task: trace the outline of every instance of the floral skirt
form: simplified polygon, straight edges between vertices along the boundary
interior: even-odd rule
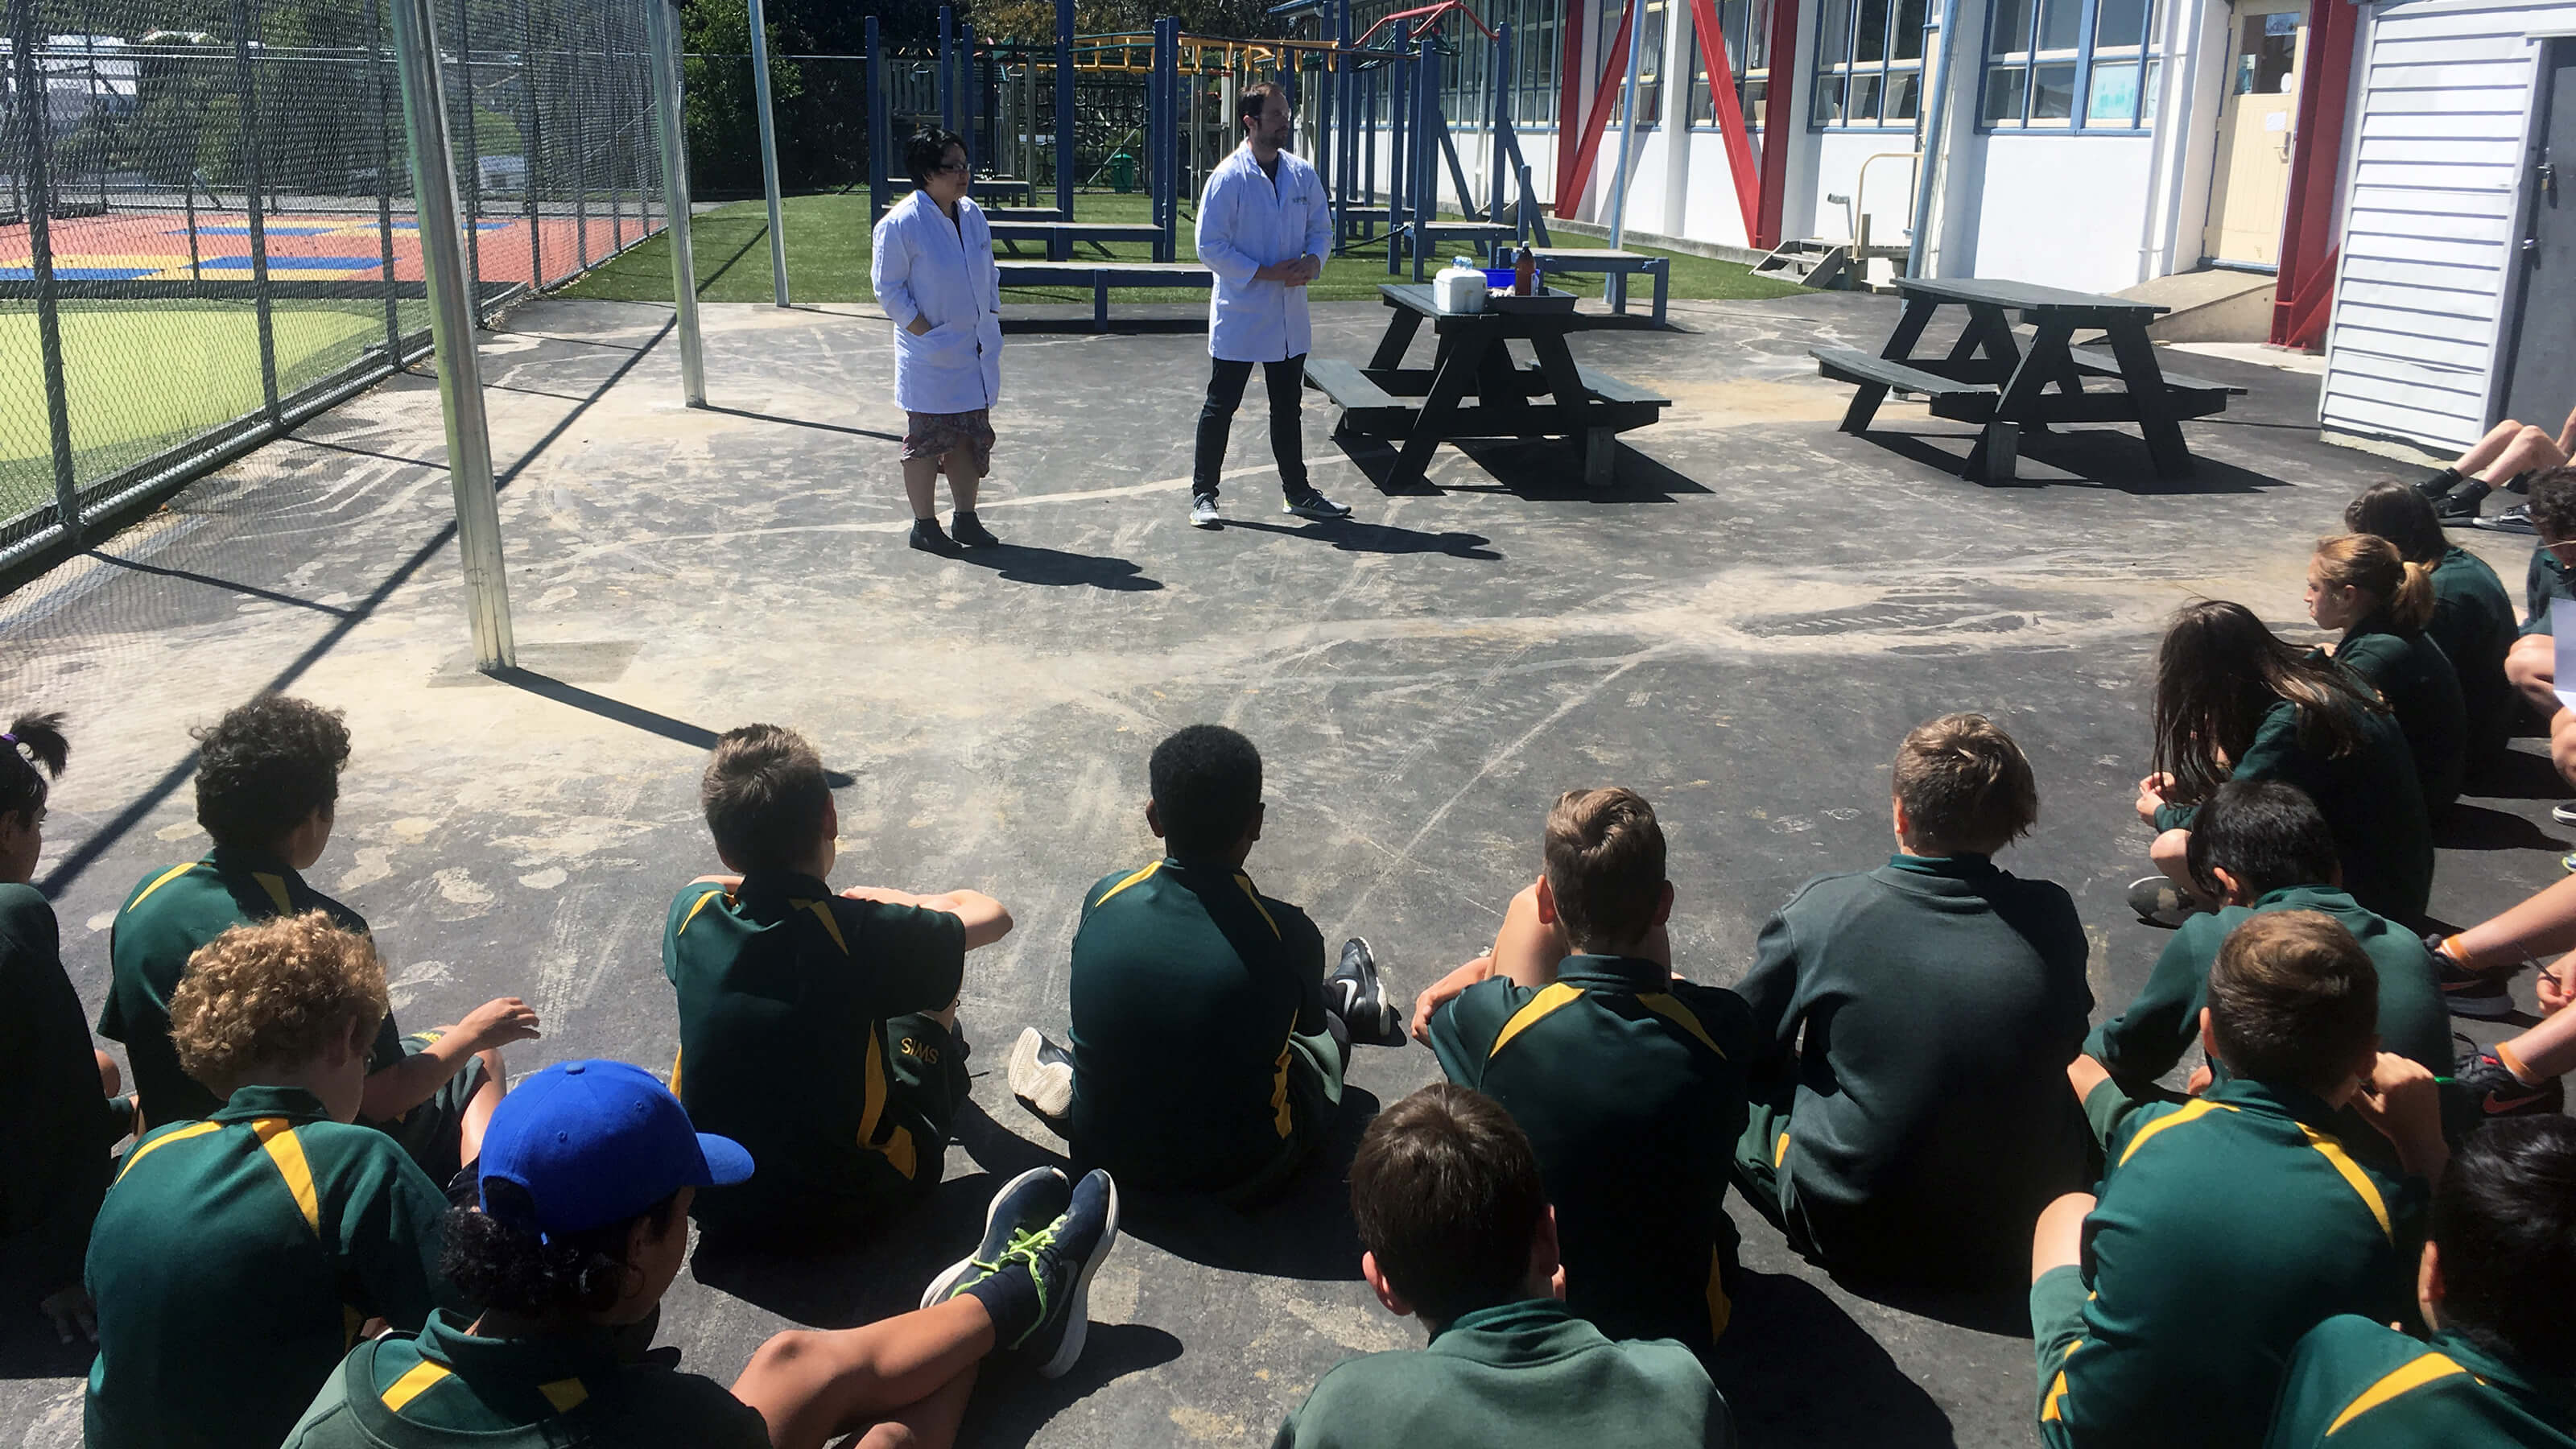
[[[995,439],[988,408],[959,413],[907,412],[907,430],[901,446],[901,458],[942,457],[958,449],[966,450],[972,462],[975,475],[979,478],[989,471],[989,456]]]

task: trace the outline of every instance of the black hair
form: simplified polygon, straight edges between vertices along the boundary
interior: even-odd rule
[[[190,732],[199,747],[196,792],[196,818],[218,844],[270,848],[316,813],[336,805],[338,775],[350,756],[350,736],[341,713],[295,697],[263,695],[226,713],[213,725]]]
[[[2440,1305],[2443,1325],[2498,1356],[2556,1374],[2576,1358],[2576,1322],[2566,1306],[2576,1299],[2576,1121],[2556,1114],[2492,1120],[2468,1135],[2456,1149],[2431,1204],[2429,1236],[2438,1247],[2444,1297]]]
[[[49,793],[48,775],[59,777],[68,759],[68,744],[59,727],[63,716],[58,712],[16,716],[6,732],[14,738],[15,745],[0,743],[0,815],[21,815],[30,825],[41,820]]]
[[[1526,1294],[1532,1244],[1548,1202],[1533,1147],[1503,1106],[1460,1085],[1435,1082],[1380,1113],[1366,1128],[1350,1168],[1352,1214],[1359,1238],[1389,1283],[1429,1324],[1444,1325],[1462,1314],[1519,1300]]]
[[[1149,760],[1149,785],[1170,855],[1179,858],[1224,854],[1240,841],[1252,824],[1262,798],[1262,763],[1258,751],[1245,736],[1222,725],[1196,724],[1181,729],[1158,744]]]
[[[904,161],[911,180],[917,188],[928,188],[930,173],[944,161],[947,150],[953,146],[963,151],[965,142],[958,134],[938,127],[926,127],[914,132],[904,143]]]
[[[1236,138],[1239,142],[1245,136],[1245,122],[1258,122],[1265,112],[1268,98],[1275,95],[1287,100],[1286,88],[1275,82],[1262,82],[1245,88],[1238,96]]]
[[[559,1312],[586,1313],[603,1311],[616,1303],[628,1265],[624,1255],[627,1240],[637,1222],[648,1222],[657,1234],[670,1228],[679,1197],[676,1192],[638,1215],[579,1233],[556,1235],[550,1243],[522,1224],[533,1220],[534,1207],[525,1190],[506,1180],[485,1180],[482,1190],[492,1212],[460,1205],[445,1215],[440,1271],[470,1302],[539,1320]]]
[[[2450,548],[2430,501],[2412,485],[2395,482],[2378,484],[2354,498],[2344,510],[2344,524],[2349,531],[2385,538],[2397,548],[2402,560],[2430,565],[2438,563]]]
[[[2330,828],[2313,801],[2297,787],[2280,781],[2254,780],[2223,783],[2201,807],[2188,834],[2187,869],[2195,885],[2215,899],[2226,896],[2213,872],[2222,869],[2234,877],[2251,898],[2295,886],[2327,884],[2334,880],[2341,856]]]

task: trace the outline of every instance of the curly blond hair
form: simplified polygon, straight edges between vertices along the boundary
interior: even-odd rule
[[[389,1012],[384,972],[368,936],[339,927],[326,913],[317,910],[229,928],[193,954],[170,1003],[171,1036],[180,1064],[189,1075],[219,1091],[243,1085],[263,1069],[292,1068],[320,1057],[334,1042],[373,1032]]]

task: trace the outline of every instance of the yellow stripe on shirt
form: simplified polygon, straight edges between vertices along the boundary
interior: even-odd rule
[[[683,934],[696,915],[710,902],[726,896],[727,892],[720,888],[713,888],[701,895],[686,914],[678,930],[674,932],[674,936]]]
[[[308,1161],[292,1124],[282,1118],[256,1118],[249,1123],[253,1132],[279,1172],[309,1227],[318,1234],[320,1230],[320,1215],[317,1191]]]
[[[168,1144],[218,1131],[222,1124],[208,1121],[193,1124],[147,1140],[129,1153],[118,1173],[118,1179],[132,1170],[142,1158]]]
[[[1275,939],[1285,940],[1279,927],[1262,903],[1248,876],[1239,873],[1234,876],[1235,881],[1272,931]]]
[[[2352,1401],[2329,1425],[2326,1434],[2330,1437],[2356,1418],[2374,1408],[2424,1385],[2468,1371],[2445,1355],[2435,1352],[2418,1357],[2378,1380]]]
[[[1546,1016],[1584,995],[1582,989],[1562,982],[1555,982],[1541,989],[1506,1022],[1488,1053],[1489,1061],[1519,1034]]]
[[[423,1360],[401,1375],[380,1395],[387,1411],[398,1413],[421,1394],[451,1375],[451,1370],[433,1361]]]
[[[1121,892],[1152,877],[1159,869],[1162,862],[1157,861],[1123,878],[1091,904],[1096,908]]]
[[[585,1402],[588,1396],[586,1386],[577,1378],[566,1378],[539,1385],[539,1391],[558,1412],[568,1412]]]
[[[204,862],[191,862],[173,868],[153,880],[138,893],[125,909],[129,912],[140,906],[148,897],[164,885],[195,868]]]
[[[2366,1173],[2349,1155],[2337,1138],[2301,1124],[2301,1130],[2310,1146],[2323,1156],[2362,1199],[2385,1236],[2394,1244],[2393,1226],[2389,1210],[2382,1194]]]
[[[2233,1112],[2238,1108],[2202,1097],[2193,1101],[2179,1110],[2150,1122],[2135,1135],[2121,1154],[2118,1165],[2124,1165],[2145,1143],[2166,1130],[2197,1120],[2213,1111],[2222,1110]]]
[[[254,872],[252,877],[265,889],[280,915],[292,914],[291,899],[283,877],[268,873]]]
[[[851,954],[829,901],[813,900],[791,900],[790,904],[793,908],[811,911],[821,923],[825,931],[845,957]]]
[[[1673,995],[1666,993],[1639,994],[1637,999],[1641,1005],[1679,1026],[1720,1058],[1726,1060],[1726,1053],[1716,1044],[1697,1017]]]

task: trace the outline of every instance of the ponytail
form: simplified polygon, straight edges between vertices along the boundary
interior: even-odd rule
[[[2429,564],[2403,560],[2394,542],[2372,534],[2353,533],[2320,538],[2314,554],[2317,573],[2330,586],[2351,587],[2372,598],[2394,628],[2404,632],[2419,632],[2431,619],[2435,605]]]
[[[59,777],[68,759],[68,743],[60,728],[60,712],[19,715],[0,736],[0,815],[22,815],[32,818],[43,811],[49,792],[48,775]]]
[[[2431,567],[2421,562],[2409,561],[2403,564],[2403,580],[2388,605],[2392,622],[2400,629],[2411,632],[2420,631],[2431,621],[2436,606]]]

